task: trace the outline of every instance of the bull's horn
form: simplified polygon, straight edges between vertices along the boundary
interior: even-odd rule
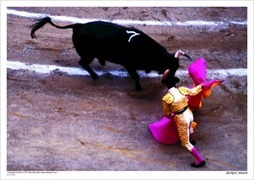
[[[175,53],[174,57],[176,58],[180,58],[178,57],[182,55],[184,56],[190,60],[192,60],[191,57],[181,50],[179,50]]]
[[[192,59],[189,55],[185,53],[183,56],[185,56],[187,59],[192,60]]]

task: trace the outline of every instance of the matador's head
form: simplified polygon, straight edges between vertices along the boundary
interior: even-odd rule
[[[168,68],[163,74],[162,78],[161,83],[167,86],[168,90],[169,89],[176,86],[177,85],[175,84],[180,82],[180,79],[171,74],[170,75],[170,71]]]

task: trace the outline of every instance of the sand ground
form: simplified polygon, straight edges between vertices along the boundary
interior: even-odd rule
[[[174,145],[162,145],[155,141],[148,129],[148,124],[157,120],[162,116],[161,99],[168,89],[160,85],[160,78],[141,78],[141,82],[144,92],[135,92],[132,78],[122,78],[106,74],[95,82],[88,76],[72,76],[57,72],[47,75],[43,75],[28,71],[17,71],[8,69],[7,76],[8,117],[7,136],[7,170],[12,171],[30,170],[45,171],[69,171],[73,170],[84,171],[147,171],[187,171],[198,170],[190,167],[190,163],[194,161],[193,157],[178,143]],[[196,131],[197,148],[207,161],[207,165],[197,171],[247,171],[247,76],[228,76],[222,85],[215,88],[210,98],[204,100],[203,108],[195,113],[195,119],[198,124]],[[202,27],[180,27],[140,26],[134,26],[145,32],[165,47],[172,53],[181,48],[190,54],[193,58],[204,57],[207,61],[208,69],[247,68],[247,27],[232,25],[215,30],[210,28]],[[71,40],[71,30],[59,30],[48,25],[37,32],[37,39],[31,39],[28,26],[34,23],[31,19],[8,15],[7,34],[7,57],[9,61],[20,61],[30,64],[34,63],[73,67],[79,67],[78,63],[79,57],[76,53]],[[14,9],[32,12],[88,18],[153,20],[185,21],[192,20],[222,21],[233,20],[247,20],[247,8],[133,8],[129,7],[107,8],[22,8]],[[109,64],[103,69],[96,60],[92,64],[93,68],[99,70],[122,69],[120,66]],[[180,85],[189,85],[191,80],[187,77],[182,77]],[[182,59],[180,69],[186,69],[190,62]]]

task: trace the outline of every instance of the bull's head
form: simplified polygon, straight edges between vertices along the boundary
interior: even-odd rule
[[[182,56],[186,57],[187,59],[192,60],[190,56],[181,50],[178,50],[174,55],[175,60],[171,61],[170,63],[169,70],[168,68],[163,74],[163,71],[162,70],[163,76],[161,82],[161,83],[165,85],[169,88],[173,87],[177,84],[176,83],[180,82],[180,79],[176,77],[175,78],[175,74],[177,70],[179,67],[179,57]]]
[[[180,79],[171,74],[169,69],[167,69],[163,74],[162,78],[161,83],[167,86],[168,90],[169,89],[176,86],[177,85],[175,84],[180,82]]]

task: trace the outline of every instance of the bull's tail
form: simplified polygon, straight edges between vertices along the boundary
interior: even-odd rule
[[[57,28],[62,29],[74,28],[76,24],[73,24],[65,26],[59,26],[55,24],[52,22],[50,17],[44,17],[44,18],[37,20],[39,21],[35,23],[30,26],[31,30],[32,28],[31,32],[31,36],[32,38],[36,38],[35,34],[35,30],[36,31],[42,27],[46,24],[48,23]]]

